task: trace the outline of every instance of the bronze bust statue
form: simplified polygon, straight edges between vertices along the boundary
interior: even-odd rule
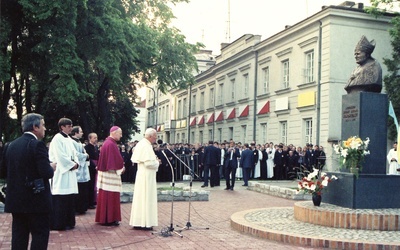
[[[361,39],[356,46],[354,55],[358,66],[354,69],[348,82],[344,89],[346,90],[348,94],[352,93],[361,92],[373,92],[380,93],[382,89],[382,70],[380,65],[371,55],[375,48],[375,40],[368,41],[366,37],[362,35]]]

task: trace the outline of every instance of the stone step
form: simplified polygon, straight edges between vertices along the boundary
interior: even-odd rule
[[[393,231],[400,231],[400,209],[355,209],[347,208],[326,203],[323,203],[318,207],[309,202],[296,202],[294,208],[294,218],[299,221],[305,222],[318,225],[337,228],[370,230]]]
[[[294,208],[285,207],[279,208],[267,208],[248,210],[236,213],[231,216],[231,227],[238,231],[269,240],[282,242],[288,244],[292,244],[298,246],[302,246],[335,249],[356,249],[360,250],[381,249],[393,249],[400,250],[400,231],[359,230],[328,227],[303,222],[299,221],[294,218]],[[309,203],[312,205],[312,201],[304,201]]]

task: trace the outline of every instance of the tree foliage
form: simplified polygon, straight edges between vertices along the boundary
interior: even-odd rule
[[[386,12],[393,12],[396,16],[392,18],[391,22],[393,26],[389,31],[391,37],[391,41],[392,51],[391,58],[384,58],[384,63],[388,69],[388,73],[383,79],[386,92],[390,101],[392,102],[394,110],[397,115],[399,120],[400,108],[400,50],[400,14],[395,10],[400,8],[399,1],[391,0],[371,0],[372,7],[367,8],[368,12],[376,16],[379,16]],[[397,129],[394,123],[392,118],[390,116],[389,129],[389,137],[395,140],[397,136]]]
[[[1,0],[0,33],[0,133],[7,141],[19,133],[20,127],[15,126],[26,112],[36,112],[45,115],[48,136],[52,136],[58,131],[57,122],[60,117],[67,117],[73,120],[74,124],[82,126],[85,133],[96,132],[101,139],[108,135],[108,129],[113,125],[121,126],[125,135],[134,133],[138,128],[136,119],[137,111],[134,106],[138,84],[156,82],[163,93],[168,89],[185,87],[194,81],[193,73],[197,66],[194,54],[202,44],[188,44],[179,30],[170,25],[173,14],[169,5],[187,1],[185,0],[64,0]]]

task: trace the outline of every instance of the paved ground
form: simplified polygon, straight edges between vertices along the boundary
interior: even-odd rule
[[[188,230],[182,231],[182,238],[177,235],[163,237],[159,233],[171,224],[171,202],[158,202],[159,216],[159,226],[154,228],[155,232],[133,230],[128,224],[132,204],[121,204],[122,214],[122,221],[120,227],[107,227],[99,225],[94,222],[95,210],[89,210],[87,214],[76,217],[76,228],[69,231],[51,231],[50,236],[49,249],[312,249],[279,243],[253,237],[233,230],[230,225],[230,216],[234,213],[239,211],[257,208],[280,207],[293,207],[294,201],[246,190],[240,181],[234,191],[224,191],[224,186],[205,189],[210,190],[209,202],[191,202],[189,219],[189,202],[174,202],[174,211],[172,221],[176,232],[180,228],[175,225],[185,226],[189,220],[192,227]],[[11,214],[0,213],[0,249],[10,249],[11,233]],[[274,182],[274,185],[292,186],[297,185],[292,182]],[[193,188],[200,189],[201,182],[194,182]],[[162,183],[161,186],[168,186],[168,183]]]

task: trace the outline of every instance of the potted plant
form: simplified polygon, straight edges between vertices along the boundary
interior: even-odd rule
[[[321,202],[322,196],[322,190],[329,185],[327,184],[332,181],[337,179],[338,178],[334,175],[333,174],[330,178],[325,172],[320,173],[319,169],[313,168],[313,172],[309,173],[305,178],[304,176],[300,182],[299,180],[298,187],[297,193],[302,192],[306,194],[311,194],[313,203],[315,206],[319,206]]]
[[[364,161],[364,157],[370,153],[368,149],[369,144],[370,140],[368,136],[364,142],[360,137],[353,136],[344,141],[339,145],[334,145],[334,149],[337,154],[340,154],[340,168],[348,169],[350,173],[354,173],[358,178],[358,174],[362,169],[362,162]]]

